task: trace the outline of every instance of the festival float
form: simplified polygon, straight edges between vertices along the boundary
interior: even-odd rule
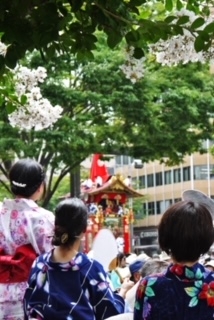
[[[123,252],[128,255],[131,251],[132,232],[131,232],[134,219],[134,215],[132,207],[128,205],[130,203],[129,199],[142,197],[144,196],[131,187],[129,177],[124,178],[121,174],[110,176],[104,163],[101,159],[103,155],[99,154],[94,154],[90,172],[90,178],[82,183],[81,188],[81,196],[88,207],[89,213],[89,221],[85,237],[85,252],[90,252],[94,238],[100,229],[106,228],[111,229],[116,239],[120,237],[123,241]]]

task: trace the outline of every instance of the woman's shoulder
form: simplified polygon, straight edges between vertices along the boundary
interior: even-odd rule
[[[54,217],[54,216],[53,212],[50,211],[44,208],[39,206],[36,211],[41,215],[48,218],[49,217],[55,218]]]
[[[82,261],[81,266],[81,268],[83,272],[87,272],[87,273],[90,278],[93,274],[93,278],[95,274],[97,275],[104,274],[102,275],[107,275],[107,273],[105,272],[103,267],[101,263],[100,263],[96,260],[88,257],[86,254],[82,253],[80,253]]]
[[[54,223],[55,218],[54,214],[50,211],[40,206],[35,206],[37,207],[29,207],[29,208],[25,210],[26,215],[28,215],[30,219],[35,220],[41,220],[45,222],[46,221],[50,221],[48,222]]]

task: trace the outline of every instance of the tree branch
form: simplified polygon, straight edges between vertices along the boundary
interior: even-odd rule
[[[10,189],[8,185],[2,180],[0,178],[0,182],[7,191],[11,194],[12,194]]]
[[[127,24],[132,25],[136,24],[137,26],[137,22],[131,21],[128,20],[122,17],[115,14],[104,8],[99,4],[95,1],[94,4],[101,10],[108,15],[114,17],[116,19],[126,23]]]

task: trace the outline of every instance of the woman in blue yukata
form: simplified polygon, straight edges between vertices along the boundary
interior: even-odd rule
[[[212,272],[199,263],[199,257],[207,252],[214,241],[214,234],[213,223],[211,215],[207,208],[201,204],[188,201],[182,201],[174,204],[165,212],[159,225],[159,242],[161,249],[171,256],[173,263],[169,265],[167,271],[161,274],[151,275],[142,279],[137,290],[136,297],[134,315],[134,320],[209,320],[214,319],[214,272]]]
[[[55,248],[47,254],[40,255],[33,264],[29,281],[29,286],[26,291],[24,299],[25,319],[66,320],[101,320],[124,312],[124,299],[126,292],[133,284],[127,282],[118,294],[111,291],[108,276],[99,262],[89,259],[85,254],[78,252],[82,238],[87,226],[87,208],[81,200],[76,198],[64,200],[60,202],[55,211],[55,231],[52,242]]]

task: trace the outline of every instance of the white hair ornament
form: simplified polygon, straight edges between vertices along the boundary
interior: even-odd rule
[[[15,186],[23,188],[27,186],[27,184],[17,183],[19,182],[13,181],[12,180],[12,184]]]

